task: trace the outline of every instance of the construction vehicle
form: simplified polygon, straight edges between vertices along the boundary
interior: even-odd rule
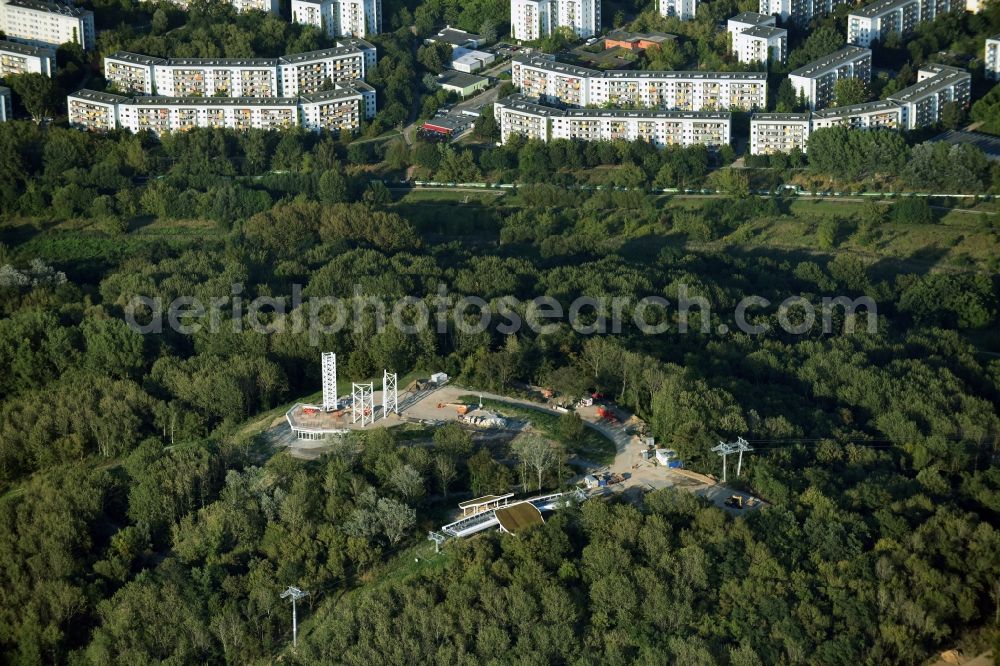
[[[617,423],[618,419],[617,418],[611,409],[601,406],[600,405],[597,409],[598,416],[602,419],[611,423]]]
[[[744,504],[744,498],[739,495],[732,495],[724,501],[724,504],[733,508],[742,509]]]

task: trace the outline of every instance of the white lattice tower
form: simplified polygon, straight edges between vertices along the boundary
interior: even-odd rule
[[[362,384],[352,383],[352,423],[356,423],[361,422],[362,427],[368,424],[373,423],[375,419],[374,408],[374,396],[373,383]]]
[[[337,391],[337,375],[336,354],[332,352],[323,352],[321,355],[322,371],[322,406],[325,411],[336,411],[338,406]]]
[[[398,415],[398,394],[397,373],[390,373],[384,370],[383,381],[383,418],[387,418],[390,410],[394,413]]]

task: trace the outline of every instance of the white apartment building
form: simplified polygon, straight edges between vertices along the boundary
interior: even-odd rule
[[[56,68],[56,59],[54,49],[32,46],[4,40],[0,40],[0,76],[28,73],[39,73],[51,77]]]
[[[120,103],[118,109],[120,127],[135,133],[149,131],[159,136],[167,132],[181,132],[197,127],[229,128],[241,130],[252,129],[276,130],[296,126],[298,118],[298,108],[296,99],[280,98],[175,97],[142,96]]]
[[[750,154],[755,155],[779,153],[789,153],[796,148],[803,152],[806,151],[808,139],[811,129],[809,113],[756,113],[751,116],[750,127]]]
[[[515,40],[531,41],[550,36],[555,30],[561,27],[569,28],[577,37],[586,38],[598,34],[601,24],[601,0],[511,0],[511,34]]]
[[[731,139],[731,114],[727,112],[683,112],[652,110],[597,109],[572,109],[562,110],[538,104],[522,95],[512,95],[494,103],[494,113],[501,130],[501,140],[504,144],[515,134],[545,141],[560,139],[589,141],[644,140],[660,148],[672,145],[688,146],[703,145],[714,148],[729,144]]]
[[[292,21],[297,23],[311,25],[318,27],[331,37],[351,36],[361,38],[382,32],[382,9],[381,0],[291,0]]]
[[[328,130],[358,130],[363,119],[375,116],[375,90],[364,82],[356,81],[348,84],[336,84],[332,90],[294,97],[186,97],[140,96],[132,98],[87,90],[79,91],[67,97],[70,126],[93,131],[108,131],[119,128],[137,132],[148,130],[159,136],[167,132],[185,131],[195,127],[211,127],[243,130],[252,128],[273,130],[302,125],[313,131]]]
[[[889,100],[881,100],[862,104],[840,107],[835,107],[813,112],[811,116],[813,130],[825,128],[842,126],[854,129],[897,129],[901,128],[902,109],[899,104]]]
[[[659,0],[658,8],[661,16],[668,17],[674,17],[683,21],[692,20],[696,17],[697,7],[697,0]]]
[[[104,60],[105,79],[123,93],[185,97],[206,96],[268,97],[293,97],[299,94],[317,92],[326,85],[363,79],[376,60],[376,48],[363,40],[350,39],[328,49],[267,59],[165,59],[118,51]]]
[[[551,118],[564,114],[562,110],[542,105],[537,103],[527,96],[515,94],[494,102],[494,117],[500,129],[501,143],[506,144],[512,135],[521,135],[528,139],[534,139],[547,142],[552,138],[551,129]]]
[[[70,126],[78,127],[91,131],[110,131],[119,127],[119,106],[130,101],[128,97],[84,89],[67,96],[68,118]]]
[[[375,90],[360,81],[348,86],[338,84],[335,89],[299,96],[299,116],[301,126],[312,131],[326,130],[331,131],[347,130],[352,131],[359,127],[362,118],[372,118],[375,113]]]
[[[771,61],[784,62],[787,56],[787,30],[775,27],[776,20],[774,16],[749,12],[745,12],[728,19],[727,30],[730,38],[731,50],[741,63],[767,62]]]
[[[763,26],[776,27],[776,17],[772,15],[752,12],[743,12],[732,17],[727,20],[727,31],[730,37],[730,42],[735,42],[736,35],[751,28],[759,26]]]
[[[987,78],[994,80],[1000,80],[1000,33],[990,38],[986,38],[984,56],[984,73]]]
[[[238,12],[253,11],[259,11],[276,15],[280,14],[280,5],[279,0],[230,0],[231,3]]]
[[[765,108],[767,99],[766,72],[632,71],[601,71],[578,67],[550,59],[518,56],[512,60],[512,82],[524,95],[537,98],[544,103],[559,103],[574,106],[644,107],[686,111],[749,110]]]
[[[854,129],[892,129],[911,130],[933,125],[939,121],[941,106],[952,101],[967,107],[970,99],[971,75],[966,71],[948,66],[932,64],[920,68],[917,83],[883,100],[847,106],[829,108],[802,114],[754,114],[751,119],[750,154],[769,154],[773,152],[788,152],[793,146],[805,150],[803,141],[807,142],[810,134],[820,129],[839,127]]]
[[[789,79],[797,96],[803,96],[810,109],[822,108],[833,103],[836,81],[843,78],[856,78],[868,83],[871,77],[872,61],[872,53],[870,49],[853,46],[848,46],[823,57],[789,73]]]
[[[278,59],[278,74],[281,86],[281,95],[288,97],[317,92],[328,82],[333,83],[347,82],[364,79],[369,69],[375,66],[376,58],[376,48],[371,44],[359,39],[352,39],[337,43],[335,47],[316,51],[284,56]]]
[[[598,103],[592,100],[589,91],[591,81],[604,75],[601,71],[558,62],[551,58],[519,56],[513,57],[511,65],[512,84],[528,97],[537,97],[543,102],[552,103],[556,102],[576,106],[585,106]]]
[[[783,21],[791,21],[803,26],[814,18],[823,16],[832,12],[839,4],[845,4],[850,0],[759,0],[759,13],[763,14],[780,16]]]
[[[260,11],[277,15],[280,15],[280,0],[221,0],[232,6],[237,12],[254,11]],[[189,3],[188,0],[169,0],[174,4],[184,9],[188,7]]]
[[[847,39],[849,44],[867,47],[875,40],[883,41],[888,34],[893,32],[904,34],[911,32],[919,22],[932,20],[937,16],[948,12],[952,9],[950,0],[875,0],[877,1],[851,12],[848,16]]]
[[[590,81],[591,104],[619,106],[654,107],[673,110],[690,111],[726,111],[732,109],[745,110],[764,109],[767,101],[766,72],[640,71],[610,71]]]
[[[965,70],[943,65],[932,64],[921,67],[918,73],[918,82],[889,96],[888,100],[895,102],[901,107],[901,128],[909,130],[920,128],[935,124],[939,121],[941,108],[946,104],[952,102],[968,107],[971,94],[971,75]]]
[[[750,153],[755,155],[779,152],[788,153],[794,147],[806,152],[809,135],[820,128],[845,127],[852,129],[898,129],[902,127],[903,107],[890,99],[803,113],[775,113],[755,114],[751,117],[750,132]]]
[[[156,67],[166,65],[169,60],[161,58],[120,51],[104,58],[104,74],[106,81],[122,94],[138,94],[151,95],[156,93]]]
[[[95,48],[95,32],[93,11],[43,0],[0,0],[0,32],[4,32],[8,40],[43,47],[56,47],[65,43],[76,43],[86,50]]]
[[[279,91],[277,68],[277,59],[227,59],[173,58],[154,66],[155,91],[158,95],[174,97],[278,97]]]
[[[551,0],[511,0],[511,35],[515,40],[524,41],[533,41],[552,34]]]
[[[0,122],[5,122],[12,118],[12,98],[11,91],[8,87],[0,86]]]
[[[788,35],[787,30],[780,28],[759,26],[750,29],[737,35],[733,50],[741,63],[750,63],[785,62],[787,58],[787,43]]]
[[[335,2],[331,0],[291,0],[291,21],[298,24],[311,25],[323,31],[327,36],[335,37],[337,28],[337,18],[335,10]]]

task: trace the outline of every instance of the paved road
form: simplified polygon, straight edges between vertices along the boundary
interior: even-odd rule
[[[911,197],[926,198],[948,198],[990,201],[999,198],[995,195],[922,192],[820,192],[814,193],[804,190],[790,195],[791,199],[825,199],[844,202],[865,202],[875,198],[884,198],[895,199]],[[707,198],[730,197],[732,193],[722,190],[707,189],[651,188],[634,188],[610,186],[577,186],[567,185],[561,187],[568,190],[593,191],[606,190],[626,191],[635,190],[648,194],[667,194],[683,198]],[[519,186],[529,185],[524,183],[430,183],[416,180],[410,187],[417,189],[463,189],[482,190],[515,189]],[[779,196],[779,193],[768,190],[756,190],[749,193],[755,196],[768,197]],[[966,211],[975,213],[993,215],[998,214],[990,211]],[[950,210],[961,210],[950,208],[931,205]]]

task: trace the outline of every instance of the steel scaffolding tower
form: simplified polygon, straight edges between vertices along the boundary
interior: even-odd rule
[[[390,373],[384,370],[383,381],[383,394],[382,398],[383,408],[383,418],[387,418],[390,410],[398,415],[399,411],[398,406],[398,402],[397,373]]]
[[[322,406],[325,411],[336,411],[338,406],[337,391],[337,373],[336,354],[332,352],[323,352],[321,355],[322,371],[322,398],[323,402]]]
[[[362,384],[352,383],[352,423],[356,423],[361,422],[362,427],[368,424],[373,423],[375,419],[374,408],[374,398],[373,383]]]

